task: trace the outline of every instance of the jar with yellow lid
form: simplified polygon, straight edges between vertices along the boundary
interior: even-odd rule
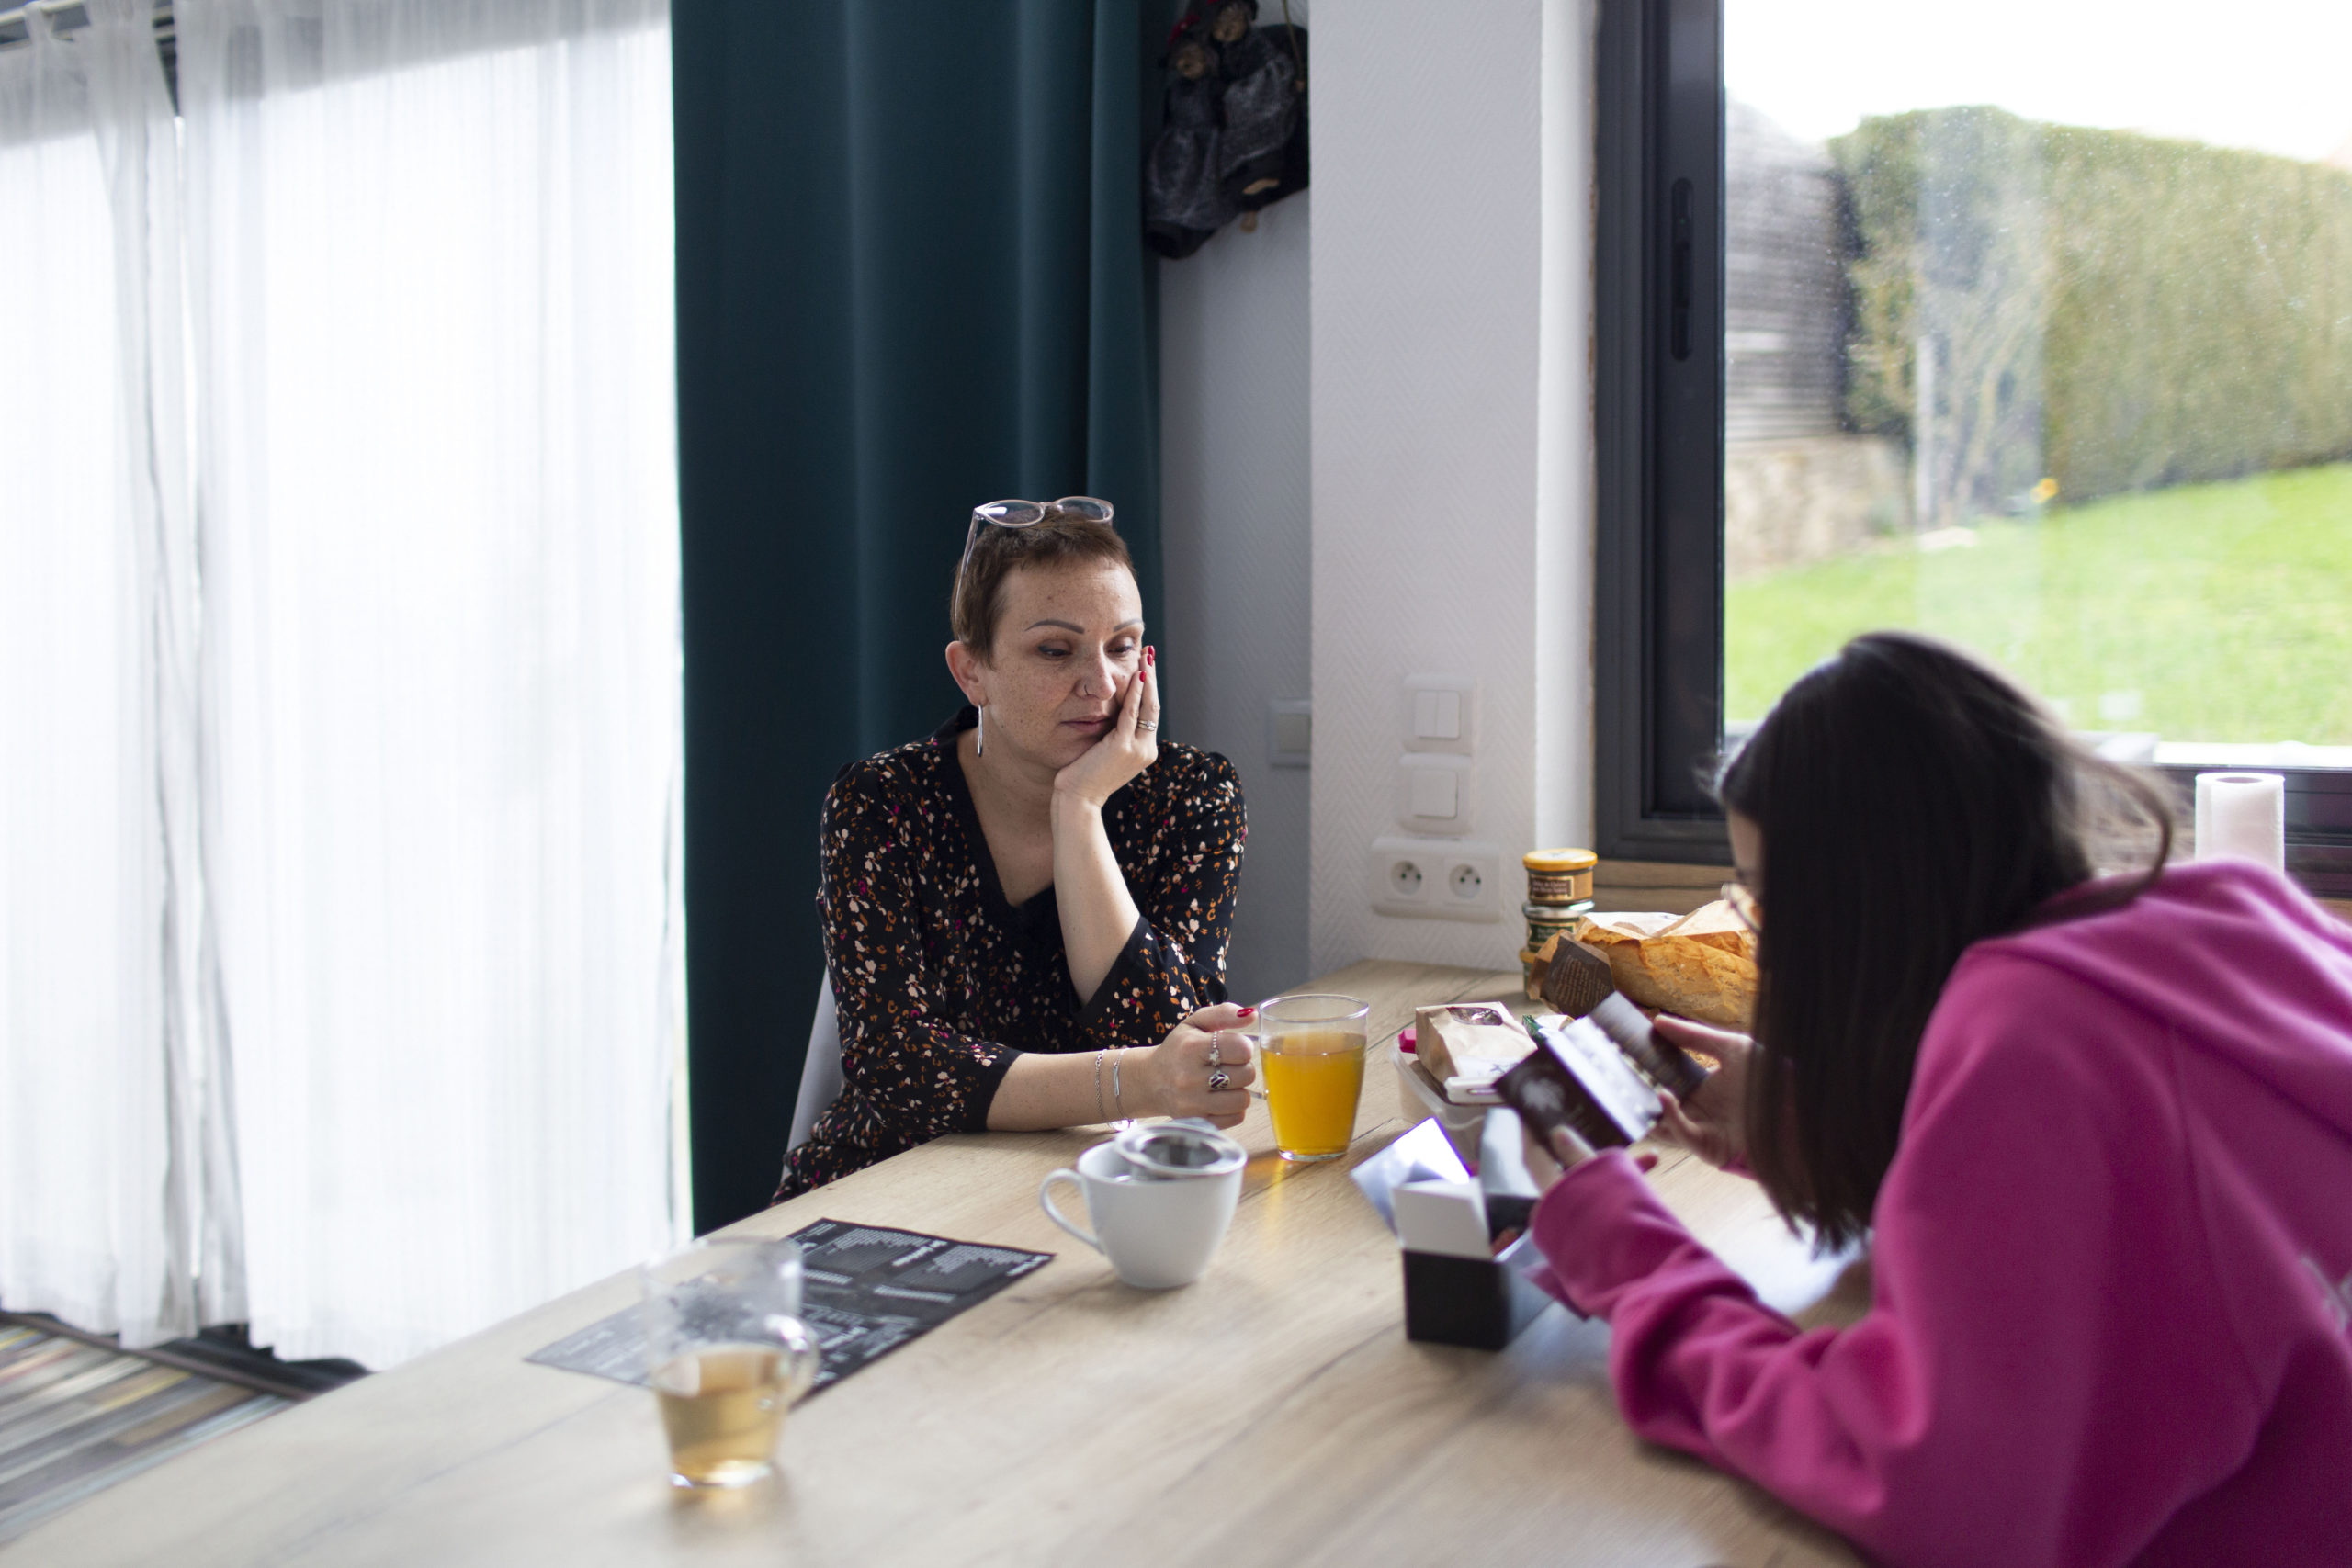
[[[1532,905],[1558,908],[1589,901],[1593,896],[1594,874],[1599,856],[1593,852],[1577,847],[1531,851],[1521,857],[1528,879],[1528,902]]]
[[[1549,943],[1569,938],[1578,919],[1592,909],[1597,855],[1587,849],[1563,848],[1527,852],[1521,859],[1527,874],[1528,900],[1521,908],[1527,929],[1526,944],[1519,955],[1526,972],[1527,994],[1539,1000],[1544,972],[1548,969]]]

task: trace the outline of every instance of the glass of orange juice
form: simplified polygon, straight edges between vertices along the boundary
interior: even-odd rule
[[[1344,1153],[1351,1140],[1366,1058],[1368,1004],[1352,997],[1329,994],[1305,994],[1272,999],[1258,1008],[1256,1036],[1261,1074],[1279,1154],[1285,1160],[1301,1163],[1329,1160]]]

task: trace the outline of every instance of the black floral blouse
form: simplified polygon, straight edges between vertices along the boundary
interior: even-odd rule
[[[992,1096],[1019,1052],[1091,1052],[1108,1045],[1154,1045],[1193,1010],[1226,999],[1226,954],[1246,832],[1244,806],[1233,767],[1224,757],[1163,739],[1155,763],[1107,800],[1105,831],[1141,918],[1099,989],[1081,1003],[1069,974],[1054,889],[1049,886],[1016,908],[1006,902],[957,759],[956,738],[977,721],[968,706],[930,738],[845,767],[829,792],[823,813],[820,910],[842,1033],[843,1091],[786,1162],[778,1201],[947,1133],[984,1130]]]

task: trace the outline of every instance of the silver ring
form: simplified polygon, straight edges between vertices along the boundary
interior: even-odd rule
[[[1227,1088],[1230,1080],[1227,1072],[1220,1066],[1211,1073],[1207,1081],[1207,1087],[1212,1092],[1222,1090]]]
[[[1136,726],[1136,730],[1139,733],[1156,731],[1157,726],[1156,722],[1138,721]]]
[[[1213,1033],[1209,1036],[1207,1064],[1214,1068],[1221,1065],[1221,1055],[1218,1037]]]

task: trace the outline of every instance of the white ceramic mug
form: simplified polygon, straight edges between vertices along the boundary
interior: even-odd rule
[[[1122,1280],[1139,1289],[1167,1289],[1190,1283],[1202,1274],[1226,1233],[1238,1200],[1243,1172],[1238,1163],[1215,1175],[1160,1179],[1137,1171],[1110,1141],[1088,1149],[1072,1168],[1057,1168],[1042,1181],[1038,1199],[1049,1218],[1075,1237],[1104,1254]],[[1095,1231],[1082,1229],[1059,1212],[1051,1198],[1052,1187],[1064,1180],[1081,1188]]]

